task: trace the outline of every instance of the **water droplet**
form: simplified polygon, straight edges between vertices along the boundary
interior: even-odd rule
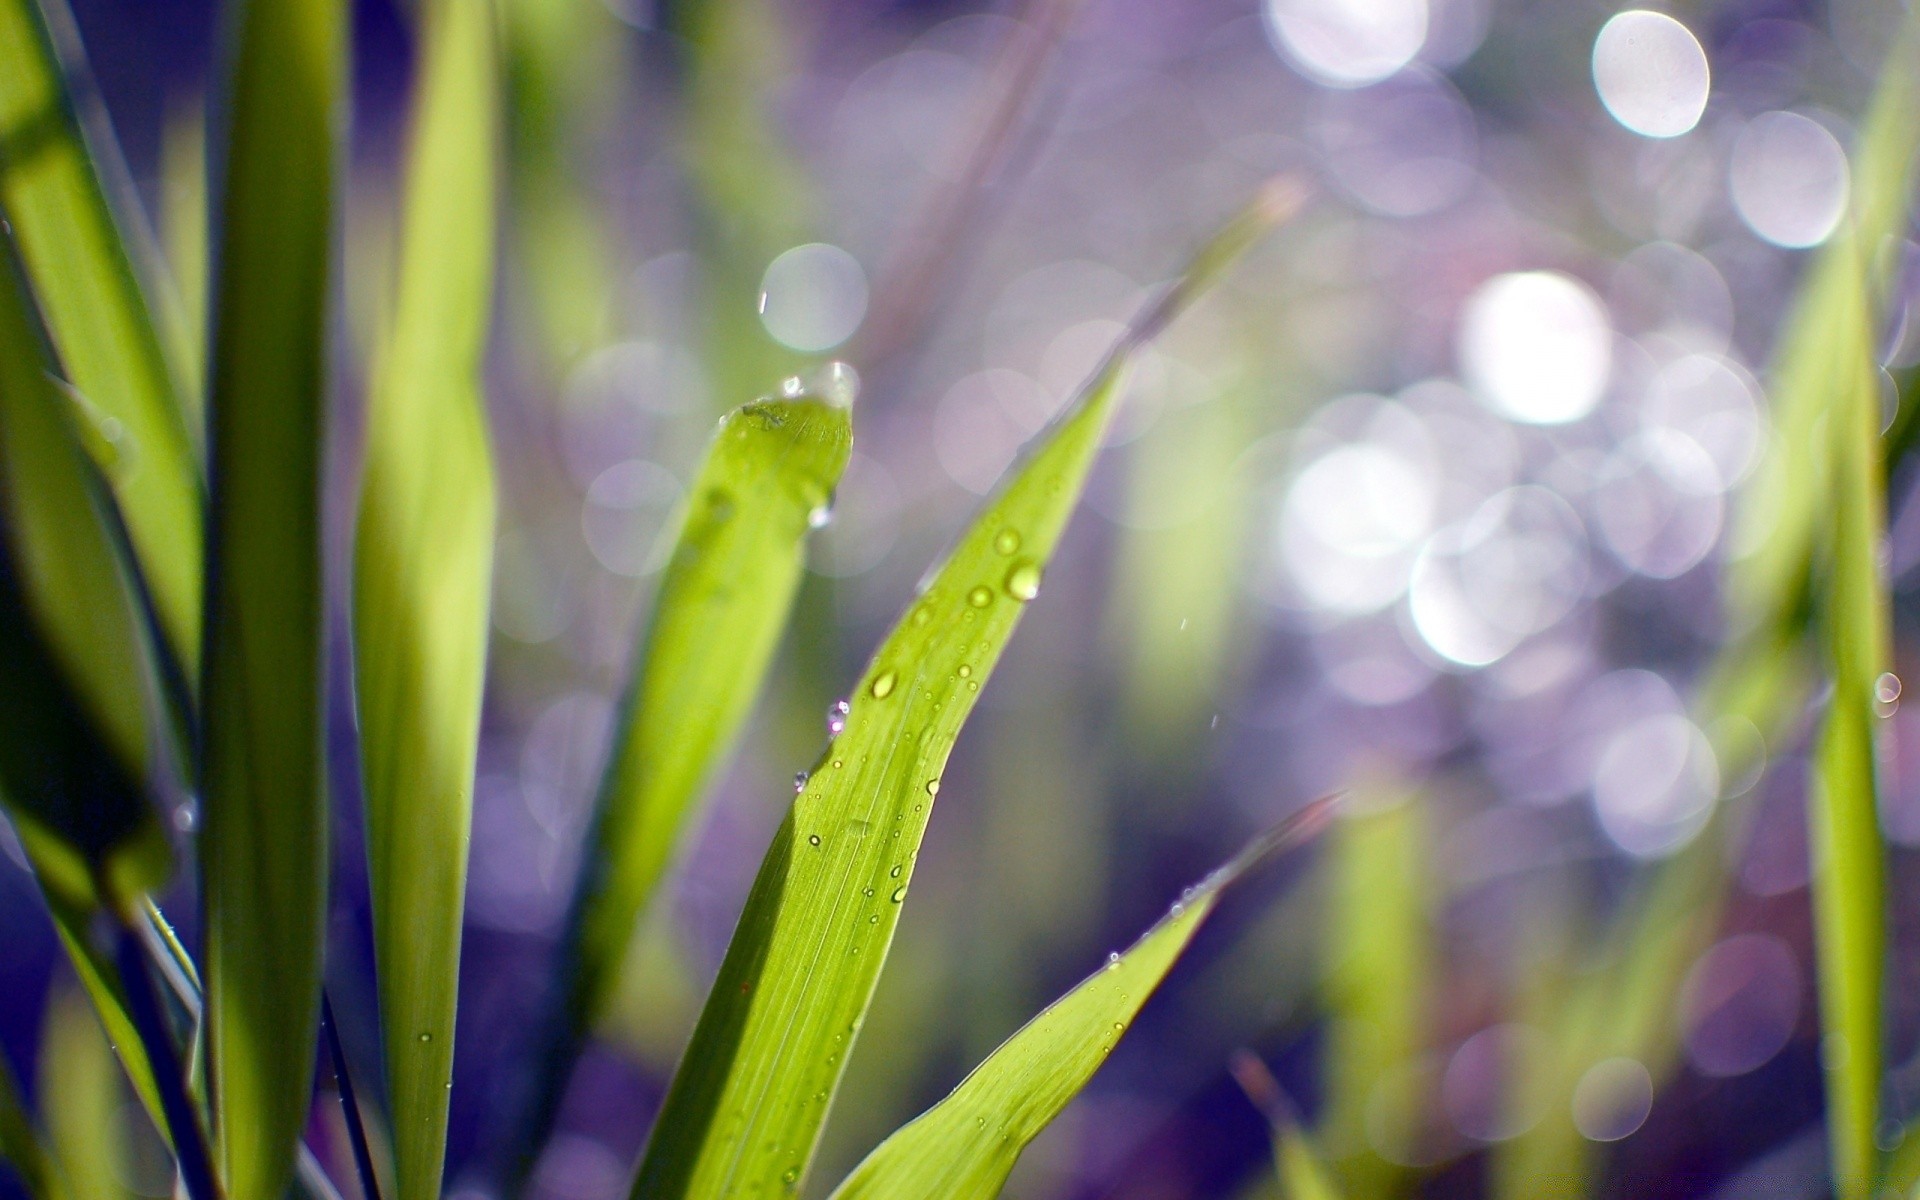
[[[1177,901],[1171,905],[1170,915],[1177,918],[1185,913],[1185,905]]]
[[[798,375],[789,377],[782,381],[781,388],[782,395],[788,398],[797,398],[805,394],[805,384]]]
[[[877,914],[869,916],[869,924],[877,924],[879,920]]]
[[[423,1044],[432,1042],[432,1033],[427,1031],[422,1031],[418,1036],[418,1041]]]
[[[869,886],[863,889],[863,895],[867,897],[871,897],[875,895],[875,888]]]
[[[936,778],[927,780],[925,787],[926,793],[930,796],[936,796],[940,789],[940,781]]]
[[[1124,1031],[1125,1026],[1123,1022],[1119,1021],[1114,1021],[1112,1027],[1116,1032],[1120,1032]]]
[[[1118,952],[1110,952],[1107,959],[1106,965],[1106,969],[1111,970],[1115,969],[1120,965],[1121,957]]]
[[[971,692],[977,692],[979,688],[979,684],[977,680],[968,680],[967,683],[968,690]]]
[[[808,772],[804,771],[800,771],[795,773],[794,780],[794,789],[797,794],[803,792],[807,785],[810,777]]]
[[[821,845],[821,839],[818,834],[814,834],[808,836],[808,841],[810,845],[817,847]]]
[[[178,806],[173,813],[173,822],[176,829],[182,833],[190,833],[194,831],[198,822],[198,814],[197,807],[190,801]]]
[[[961,664],[958,669],[957,673],[961,679],[967,679],[971,677],[972,671],[970,664]]]
[[[994,544],[995,551],[1004,556],[1010,556],[1018,550],[1022,543],[1021,536],[1017,530],[1010,528],[1005,528],[997,535]]]
[[[784,1182],[790,1185],[797,1183],[799,1175],[797,1168],[789,1168],[782,1176]]]
[[[926,625],[931,618],[931,610],[929,605],[923,603],[914,609],[911,619],[913,626],[920,627]]]
[[[831,768],[836,770],[841,769],[843,765],[843,761],[839,759],[833,759],[830,764]]]
[[[833,408],[850,409],[857,399],[860,383],[857,371],[846,362],[837,360],[827,364],[816,376],[814,390]]]
[[[831,501],[815,506],[809,510],[807,519],[809,528],[817,530],[823,528],[831,522],[833,515],[833,507]]]
[[[895,889],[891,895],[891,901],[897,904],[902,902],[906,893],[907,888],[903,885]]]
[[[890,877],[895,878],[901,877],[902,869],[902,865],[896,863],[890,871]]]
[[[876,699],[884,699],[893,692],[896,682],[896,673],[888,670],[875,677],[870,686],[870,694]]]
[[[1007,592],[1016,599],[1029,602],[1037,596],[1042,578],[1041,567],[1031,559],[1024,559],[1015,563],[1008,572],[1005,583]]]
[[[976,586],[967,593],[967,601],[974,608],[985,608],[991,603],[993,596],[992,590],[984,586]]]
[[[1882,717],[1891,716],[1897,708],[1902,691],[1902,683],[1898,676],[1890,671],[1880,675],[1875,682],[1874,694],[1877,710]]]
[[[830,707],[827,717],[827,727],[830,736],[837,736],[844,731],[847,718],[850,712],[850,704],[845,700],[838,700]]]

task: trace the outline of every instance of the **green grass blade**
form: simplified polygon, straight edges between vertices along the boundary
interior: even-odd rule
[[[1130,331],[1077,401],[1048,432],[968,529],[876,653],[853,693],[844,731],[831,743],[775,836],[642,1161],[632,1194],[646,1198],[757,1194],[795,1187],[805,1173],[853,1038],[857,1036],[900,914],[941,772],[958,732],[1039,582],[1098,449],[1129,356],[1246,245],[1297,202],[1297,194],[1276,192],[1202,251],[1194,266]]]
[[[851,450],[850,395],[830,381],[822,395],[759,401],[724,417],[689,495],[690,501],[639,655],[610,756],[576,918],[578,942],[571,1012],[583,1029],[605,1011],[635,922],[660,881],[689,813],[748,718],[789,615],[804,563],[804,544],[814,514],[829,504]]]
[[[1355,1195],[1385,1197],[1404,1191],[1410,1174],[1399,1164],[1414,1149],[1428,1098],[1394,1081],[1428,1049],[1435,978],[1431,912],[1434,904],[1425,856],[1432,844],[1423,798],[1401,781],[1377,777],[1356,785],[1349,810],[1336,825],[1324,862],[1331,872],[1326,1007],[1332,1019],[1326,1038],[1327,1106],[1319,1140],[1339,1162],[1342,1178]]]
[[[237,73],[233,84],[211,389],[211,555],[203,718],[204,825],[201,839],[209,1063],[218,1159],[232,1200],[278,1200],[288,1187],[308,1106],[318,1023],[328,836],[322,781],[320,463],[324,426],[323,331],[326,323],[338,99],[344,74],[345,8],[338,0],[248,0],[237,15]]]
[[[1341,1191],[1309,1134],[1301,1127],[1298,1115],[1263,1061],[1249,1051],[1237,1051],[1230,1064],[1233,1075],[1245,1093],[1267,1119],[1272,1137],[1276,1177],[1283,1200],[1340,1200]]]
[[[0,785],[43,887],[82,909],[109,903],[122,906],[166,877],[171,857],[156,815],[142,792],[148,757],[141,638],[132,604],[125,590],[90,469],[76,441],[65,400],[46,371],[46,358],[10,255],[0,246]]]
[[[1321,800],[1255,843],[1182,896],[1169,913],[1125,952],[1108,957],[1107,963],[1012,1035],[943,1100],[896,1132],[871,1153],[833,1194],[835,1200],[985,1200],[997,1195],[1023,1150],[1087,1084],[1216,905],[1222,891],[1254,864],[1321,826],[1334,801]]]
[[[202,494],[199,473],[176,393],[176,382],[142,290],[139,271],[149,263],[137,206],[123,206],[124,221],[118,221],[102,178],[116,178],[117,156],[102,118],[84,121],[66,77],[84,72],[76,35],[60,0],[0,0],[0,208],[8,219],[38,305],[66,376],[105,435],[109,451],[105,467],[168,649],[188,675],[197,667],[202,591]]]
[[[370,881],[386,1067],[400,1200],[430,1200],[441,1192],[474,774],[486,656],[495,495],[480,380],[491,298],[496,110],[494,16],[491,5],[470,0],[440,0],[425,9],[420,72],[402,221],[394,323],[373,371],[354,566],[353,643],[366,805]]]
[[[66,1183],[70,1200],[131,1200],[131,1191],[124,1185],[129,1133],[124,1123],[120,1075],[111,1049],[85,999],[64,986],[49,999],[40,1038],[39,1089],[47,1141]]]
[[[1891,664],[1888,596],[1877,553],[1884,534],[1884,484],[1879,456],[1879,405],[1865,275],[1857,270],[1847,309],[1850,335],[1835,346],[1828,431],[1831,449],[1831,527],[1822,615],[1833,693],[1818,737],[1809,807],[1810,843],[1818,868],[1812,881],[1821,1018],[1827,1070],[1828,1127],[1837,1193],[1846,1200],[1869,1196],[1878,1170],[1874,1132],[1884,1050],[1883,989],[1887,943],[1884,845],[1877,808],[1877,681]]]
[[[54,1165],[51,1153],[23,1102],[21,1091],[12,1067],[4,1054],[0,1054],[0,1163],[10,1167],[17,1181],[31,1200],[66,1200],[65,1184]]]

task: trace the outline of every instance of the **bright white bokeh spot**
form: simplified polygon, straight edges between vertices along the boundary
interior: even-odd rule
[[[1706,105],[1710,88],[1709,64],[1699,41],[1683,24],[1668,15],[1644,10],[1629,10],[1612,17],[1601,30],[1594,44],[1592,67],[1596,88],[1608,112],[1629,130],[1648,137],[1667,138],[1687,133],[1697,125]]]
[[[1601,1060],[1586,1071],[1576,1086],[1572,1101],[1572,1114],[1577,1128],[1588,1139],[1601,1142],[1618,1141],[1638,1130],[1650,1113],[1653,1096],[1652,1076],[1639,1061],[1625,1056]]]
[[[1836,138],[1820,124],[1794,112],[1776,111],[1761,114],[1748,123],[1734,143],[1729,166],[1729,182],[1734,208],[1753,231],[1766,241],[1789,249],[1815,246],[1829,238],[1844,213],[1849,196],[1850,174],[1846,153]]]
[[[1568,613],[1579,599],[1587,577],[1588,558],[1583,525],[1564,500],[1543,487],[1524,485],[1506,489],[1483,503],[1466,520],[1444,527],[1425,543],[1414,566],[1408,588],[1408,609],[1415,632],[1432,652],[1459,666],[1481,667],[1501,659],[1529,637],[1546,630]]]
[[[1670,428],[1652,427],[1633,435],[1605,459],[1593,490],[1594,515],[1603,540],[1623,564],[1638,574],[1657,579],[1674,579],[1702,561],[1717,543],[1725,522],[1720,470],[1706,451],[1690,436]]]
[[[1320,83],[1336,87],[1359,87],[1386,79],[1407,65],[1420,51],[1426,40],[1429,14],[1427,0],[1266,0],[1264,8],[1269,33],[1284,57],[1306,75]]]
[[[1280,551],[1296,586],[1313,604],[1333,611],[1356,614],[1376,610],[1396,600],[1405,589],[1414,554],[1429,528],[1436,484],[1430,469],[1393,447],[1367,441],[1335,448],[1305,468],[1288,493],[1280,520]]]
[[[1738,364],[1714,354],[1686,354],[1660,368],[1648,385],[1642,408],[1642,422],[1650,429],[1670,430],[1688,437],[1705,452],[1713,465],[1717,490],[1726,492],[1746,476],[1758,459],[1765,432],[1756,381]]]
[[[761,286],[760,317],[769,334],[779,343],[802,352],[819,352],[835,347],[851,337],[866,315],[869,285],[861,265],[847,251],[828,243],[810,243],[791,248],[774,259],[765,270]]]
[[[1692,839],[1706,821],[1719,790],[1719,770],[1712,747],[1700,729],[1678,712],[1652,714],[1627,724],[1610,739],[1596,766],[1592,786],[1594,809],[1604,831],[1621,848],[1635,857],[1648,858],[1670,854]]]
[[[1558,424],[1577,420],[1592,411],[1605,391],[1611,371],[1611,330],[1608,315],[1600,300],[1578,280],[1552,270],[1503,274],[1486,282],[1468,299],[1459,337],[1459,353],[1465,375],[1483,401],[1505,417],[1531,424]]]

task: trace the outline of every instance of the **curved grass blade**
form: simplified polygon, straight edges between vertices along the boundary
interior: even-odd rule
[[[317,1036],[328,850],[322,775],[320,469],[337,102],[344,73],[344,6],[337,0],[247,0],[237,14],[237,75],[233,82],[211,392],[211,546],[202,730],[205,820],[201,839],[209,1072],[217,1153],[232,1200],[276,1200],[287,1191],[309,1102]]]
[[[177,384],[141,285],[140,273],[152,262],[136,204],[123,204],[119,222],[102,179],[116,183],[124,173],[96,102],[82,102],[71,80],[86,78],[77,36],[60,0],[0,0],[0,200],[60,363],[104,436],[106,477],[118,503],[166,648],[188,680],[197,666],[202,594],[202,494],[199,473],[177,395]]]
[[[438,0],[424,12],[423,54],[402,220],[394,321],[373,372],[354,563],[353,638],[376,958],[399,1198],[428,1200],[439,1195],[444,1164],[472,797],[488,634],[488,607],[495,521],[495,490],[480,383],[491,301],[496,98],[493,6],[473,0]]]
[[[20,1185],[31,1200],[66,1200],[65,1185],[56,1168],[51,1153],[22,1101],[20,1088],[12,1068],[5,1055],[0,1052],[0,1163],[10,1167]]]
[[[874,656],[851,700],[843,731],[830,745],[773,840],[632,1187],[636,1197],[753,1195],[795,1188],[808,1166],[851,1042],[857,1036],[898,919],[944,763],[962,724],[1040,581],[1098,449],[1128,359],[1244,248],[1300,202],[1297,189],[1278,186],[1202,251],[1186,275],[1138,320],[1073,404],[974,521]]]
[[[43,887],[77,910],[123,905],[165,879],[172,858],[157,819],[143,792],[148,756],[141,637],[109,537],[91,471],[73,437],[63,398],[46,372],[47,361],[10,256],[0,247],[0,788]]]
[[[1340,1200],[1341,1192],[1326,1164],[1301,1125],[1296,1112],[1266,1065],[1251,1052],[1243,1050],[1235,1054],[1230,1066],[1237,1083],[1267,1120],[1271,1131],[1277,1176],[1284,1200]]]
[[[724,416],[696,480],[622,706],[562,947],[563,1002],[541,1057],[531,1117],[515,1135],[521,1143],[512,1157],[526,1160],[546,1136],[572,1065],[615,992],[633,929],[664,874],[688,817],[749,716],[790,613],[804,563],[804,543],[816,513],[825,509],[848,461],[851,445],[851,382],[832,367],[820,395],[757,401]]]
[[[66,1182],[70,1200],[132,1200],[131,1190],[125,1186],[128,1140],[120,1081],[112,1050],[83,998],[64,985],[49,998],[40,1038],[39,1084],[46,1141]]]
[[[863,1161],[832,1195],[837,1200],[988,1200],[997,1195],[1024,1149],[1084,1087],[1214,908],[1223,889],[1272,853],[1297,843],[1323,826],[1336,800],[1332,796],[1313,803],[1182,895],[1170,912],[1124,953],[1111,955],[1105,965],[1013,1034],[941,1102],[891,1135]]]

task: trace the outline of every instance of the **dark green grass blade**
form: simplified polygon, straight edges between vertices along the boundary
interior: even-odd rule
[[[444,1162],[474,772],[486,656],[496,497],[480,381],[491,302],[497,95],[493,7],[477,0],[438,0],[424,10],[422,56],[398,252],[398,288],[391,330],[376,361],[367,414],[366,455],[354,559],[353,636],[376,956],[394,1148],[400,1200],[430,1200],[439,1195]]]
[[[11,1065],[4,1054],[0,1054],[0,1163],[10,1168],[19,1184],[31,1200],[66,1200],[66,1188],[39,1130],[35,1125],[23,1102],[20,1088]]]
[[[153,322],[138,274],[150,262],[137,210],[118,223],[101,178],[115,178],[116,152],[100,118],[83,122],[63,73],[84,76],[76,35],[60,0],[0,0],[0,209],[11,223],[28,279],[65,373],[105,436],[106,470],[169,651],[187,673],[197,668],[202,589],[202,496],[199,473],[176,394],[176,381]]]
[[[1232,225],[1122,341],[1079,399],[1047,433],[967,531],[879,649],[855,689],[844,730],[827,750],[774,838],[647,1150],[632,1192],[637,1197],[756,1195],[795,1187],[807,1168],[850,1045],[857,1035],[900,913],[940,775],[952,744],[1039,581],[1094,459],[1129,356],[1244,247],[1297,203],[1297,193],[1276,191],[1257,210]]]
[[[1025,1147],[1064,1109],[1092,1077],[1216,905],[1222,891],[1256,863],[1323,826],[1334,800],[1320,800],[1254,844],[1191,890],[1126,952],[1109,957],[1105,965],[1013,1034],[942,1101],[894,1133],[875,1149],[833,1193],[837,1200],[987,1200],[997,1195]]]
[[[296,1143],[305,1124],[315,1053],[324,923],[328,828],[322,790],[321,621],[319,474],[324,425],[323,330],[326,322],[338,97],[343,76],[344,8],[337,0],[249,0],[236,15],[236,51],[211,380],[211,554],[203,717],[204,829],[201,841],[210,1079],[219,1162],[232,1200],[279,1200],[293,1175]]]
[[[171,858],[157,819],[142,790],[148,755],[140,634],[106,529],[91,470],[73,437],[65,400],[46,373],[47,362],[10,257],[0,246],[0,786],[43,887],[76,908],[125,903],[165,878]]]

